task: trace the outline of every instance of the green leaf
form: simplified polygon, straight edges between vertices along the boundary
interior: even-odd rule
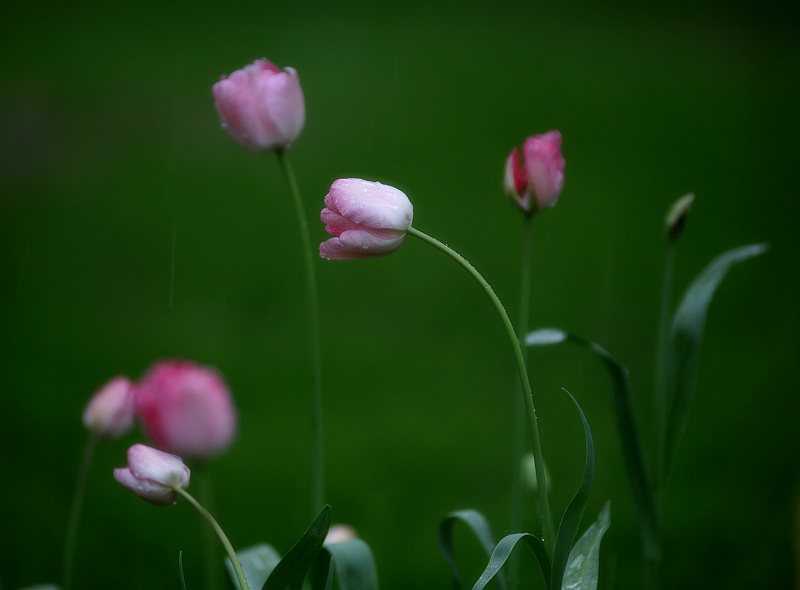
[[[331,590],[334,571],[334,565],[332,557],[329,551],[321,550],[318,554],[309,573],[309,581],[312,590]]]
[[[480,512],[473,510],[462,510],[450,513],[440,523],[438,533],[438,542],[441,553],[451,571],[454,590],[460,590],[463,586],[455,560],[453,544],[453,526],[459,521],[465,523],[478,540],[486,553],[487,558],[491,558],[495,545],[494,538],[487,520]],[[501,590],[505,590],[505,581],[502,573],[494,579]]]
[[[473,587],[473,590],[483,590],[486,586],[500,571],[518,542],[523,541],[533,552],[539,564],[545,582],[546,588],[550,589],[551,568],[548,554],[541,539],[527,533],[514,533],[506,536],[497,544],[483,573]]]
[[[323,546],[323,552],[328,552],[332,558],[341,590],[378,590],[378,580],[376,564],[372,552],[366,542],[360,539],[352,539]]]
[[[680,304],[674,315],[670,333],[666,364],[666,423],[660,426],[664,429],[663,438],[663,471],[662,476],[665,480],[671,466],[678,443],[685,429],[688,418],[689,403],[695,386],[699,353],[708,308],[717,288],[732,267],[736,264],[763,253],[767,250],[767,244],[753,244],[725,252],[712,261],[697,277],[686,291]]]
[[[330,506],[326,505],[315,520],[304,534],[272,571],[263,586],[264,590],[301,590],[306,576],[313,564],[322,547],[331,523],[331,511]]]
[[[555,589],[561,588],[565,571],[571,558],[571,549],[579,528],[581,519],[589,497],[593,481],[595,465],[595,455],[592,435],[588,422],[582,409],[573,395],[565,389],[564,391],[569,395],[579,412],[584,430],[586,449],[585,470],[578,490],[565,511],[560,524],[554,549],[550,587]]]
[[[525,341],[529,345],[545,345],[568,341],[579,345],[592,353],[603,362],[613,381],[613,399],[622,446],[623,456],[633,494],[641,529],[645,559],[652,568],[660,559],[660,542],[659,523],[652,480],[648,468],[634,408],[627,367],[599,345],[573,334],[554,329],[542,329],[528,334]]]
[[[562,585],[562,590],[596,590],[598,583],[599,559],[599,551],[602,538],[609,527],[609,505],[607,502],[596,522],[591,525],[578,541],[570,554]]]
[[[236,552],[237,557],[241,564],[246,579],[251,590],[261,590],[270,574],[281,560],[280,555],[270,544],[259,544]],[[237,589],[241,588],[230,558],[226,557],[225,564],[230,578],[233,582],[233,587]]]
[[[20,590],[61,590],[59,586],[51,584],[43,584],[39,585],[30,586]]]

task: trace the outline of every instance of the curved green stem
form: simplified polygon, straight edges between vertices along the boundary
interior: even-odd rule
[[[312,427],[312,515],[314,518],[322,510],[324,503],[324,451],[321,379],[321,364],[319,314],[316,275],[307,219],[297,183],[285,150],[277,149],[276,155],[293,198],[303,245],[306,271],[308,312],[310,320],[310,344]]]
[[[488,283],[468,261],[446,245],[432,237],[412,227],[408,233],[434,246],[458,262],[480,285],[489,297],[499,314],[512,344],[519,374],[530,427],[534,458],[536,462],[536,473],[540,490],[538,494],[543,540],[548,553],[552,554],[553,529],[546,489],[546,478],[537,419],[524,357],[521,346],[509,317],[498,297]]]
[[[665,462],[666,451],[665,449],[667,401],[666,380],[666,362],[669,333],[669,324],[672,286],[675,260],[675,245],[670,243],[667,250],[660,306],[655,369],[654,396],[654,403],[656,414],[656,440],[654,482],[654,489],[656,505],[660,507],[663,495],[663,488],[666,471]]]
[[[241,590],[250,590],[241,565],[231,544],[224,532],[217,522],[209,512],[193,497],[185,490],[177,486],[173,486],[174,491],[183,497],[195,507],[211,526],[217,534],[225,549],[230,559],[240,584]]]
[[[514,423],[514,442],[513,463],[514,469],[512,481],[512,498],[510,532],[515,533],[522,532],[524,516],[524,486],[522,466],[525,448],[526,425],[525,402],[522,392],[518,391],[519,395],[515,396]],[[527,346],[524,341],[524,336],[528,333],[529,320],[532,256],[531,252],[532,236],[532,215],[524,215],[521,260],[520,300],[518,332],[523,336],[522,346],[524,358],[527,368],[530,364]],[[516,590],[519,586],[519,553],[512,553],[509,562],[509,569],[512,590]],[[517,389],[522,387],[518,382]]]
[[[77,543],[77,534],[87,482],[93,455],[97,441],[96,437],[90,436],[85,445],[79,475],[74,494],[68,524],[63,561],[62,583],[64,590],[70,590],[71,586],[75,547]]]

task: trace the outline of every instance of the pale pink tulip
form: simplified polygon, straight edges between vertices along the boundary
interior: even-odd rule
[[[143,499],[155,505],[164,506],[175,503],[178,497],[177,492],[172,488],[177,487],[185,489],[188,485],[190,480],[190,470],[178,456],[163,452],[141,444],[136,444],[129,448],[127,455],[127,467],[114,469],[114,478],[121,484]]]
[[[521,163],[518,151],[514,147],[506,162],[504,182],[506,191],[518,207],[527,213],[532,214],[553,207],[557,201],[563,188],[565,161],[560,151],[562,139],[560,131],[554,130],[542,135],[535,135],[527,138],[523,146],[524,167]]]
[[[324,200],[326,206],[321,213],[321,219],[326,225],[325,230],[334,236],[320,245],[320,254],[323,258],[340,260],[383,256],[395,251],[403,242],[412,223],[413,207],[406,195],[395,187],[359,179],[340,179],[334,182]]]
[[[145,431],[158,448],[191,459],[204,459],[226,450],[234,438],[237,427],[237,417],[229,390],[222,377],[215,370],[182,360],[170,360],[157,363],[140,382],[137,392],[137,404],[139,416]]]
[[[82,417],[84,426],[97,438],[116,438],[122,436],[132,429],[135,411],[134,396],[135,385],[126,377],[121,376],[113,379],[104,385],[90,400],[84,410]]]
[[[234,139],[252,151],[263,152],[285,147],[293,142],[301,133],[305,120],[305,108],[303,95],[296,70],[289,68],[281,69],[265,59],[260,59],[227,77],[223,75],[220,81],[215,84],[212,90],[216,107],[223,125]]]

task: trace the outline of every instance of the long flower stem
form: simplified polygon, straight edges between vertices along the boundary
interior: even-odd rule
[[[74,494],[68,524],[65,546],[63,565],[62,582],[64,590],[70,590],[71,586],[75,547],[76,547],[78,530],[84,497],[92,460],[97,441],[96,437],[90,436],[85,444],[79,475]]]
[[[207,590],[213,590],[219,587],[219,583],[221,574],[219,567],[219,563],[217,549],[214,539],[214,533],[212,529],[208,524],[203,524],[203,535],[204,555],[206,574],[206,586]],[[213,495],[213,481],[207,464],[201,464],[193,467],[193,481],[198,491],[198,495],[202,504],[210,510],[214,510]]]
[[[525,450],[526,428],[525,402],[522,392],[515,396],[514,421],[514,437],[511,520],[510,529],[512,533],[522,532],[524,515],[524,486],[522,465]],[[523,356],[527,368],[529,365],[528,348],[524,341],[529,325],[530,291],[530,283],[532,260],[531,248],[532,238],[532,216],[526,214],[524,218],[521,261],[520,298],[519,321],[517,328],[522,338]],[[520,564],[518,551],[511,555],[509,567],[512,590],[516,590],[520,584],[519,574]],[[521,383],[517,382],[517,389],[521,389]]]
[[[281,148],[275,152],[294,201],[303,246],[306,272],[308,313],[310,320],[310,355],[311,377],[312,435],[312,501],[311,509],[313,518],[322,510],[324,503],[324,451],[321,379],[321,365],[319,311],[316,275],[307,218],[297,182],[285,151]]]
[[[174,490],[192,504],[211,526],[217,534],[225,549],[231,561],[240,584],[241,590],[250,590],[241,565],[231,544],[224,532],[217,522],[209,512],[193,497],[185,490],[177,486],[173,486]]]
[[[499,314],[512,344],[522,387],[522,391],[527,411],[529,425],[531,434],[534,458],[536,463],[536,473],[540,491],[538,495],[543,541],[548,552],[552,554],[553,528],[546,488],[546,479],[537,418],[525,361],[521,346],[510,319],[502,304],[492,288],[477,270],[465,259],[446,245],[432,237],[412,227],[408,229],[410,234],[437,248],[458,262],[480,285],[489,297]]]
[[[666,449],[667,391],[666,382],[666,361],[669,333],[669,323],[673,277],[675,260],[675,247],[671,242],[668,247],[664,271],[664,275],[660,306],[655,366],[654,387],[654,397],[656,433],[655,468],[653,485],[657,506],[661,505],[666,469],[665,463]]]

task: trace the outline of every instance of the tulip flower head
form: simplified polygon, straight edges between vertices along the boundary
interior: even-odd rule
[[[264,152],[288,146],[299,136],[305,121],[305,108],[303,95],[296,70],[289,68],[281,69],[265,59],[261,59],[227,76],[223,76],[213,87],[212,91],[223,126],[243,146],[253,151]]]
[[[129,432],[133,426],[135,410],[134,396],[135,386],[127,377],[121,376],[113,379],[104,385],[90,400],[84,410],[82,417],[85,426],[97,439],[118,438]]]
[[[504,184],[506,192],[515,204],[529,215],[549,208],[555,205],[563,188],[565,161],[560,151],[562,138],[559,131],[555,130],[542,135],[535,135],[528,138],[523,145],[524,166],[516,147],[512,150],[506,162]]]
[[[325,230],[334,236],[320,245],[320,254],[323,258],[340,260],[383,256],[397,250],[403,242],[412,223],[413,207],[405,194],[396,188],[376,182],[359,179],[340,179],[334,182],[324,200],[326,206],[321,213],[321,219],[326,225]]]
[[[183,462],[180,457],[140,444],[136,444],[129,448],[127,455],[127,467],[114,469],[114,478],[121,484],[143,499],[155,505],[165,506],[176,503],[178,495],[172,487],[187,488],[190,480],[190,470]]]
[[[157,363],[140,382],[137,394],[138,413],[144,429],[157,448],[191,459],[202,460],[222,452],[230,445],[236,433],[237,425],[237,416],[228,387],[219,373],[212,369],[181,360],[169,360]]]

